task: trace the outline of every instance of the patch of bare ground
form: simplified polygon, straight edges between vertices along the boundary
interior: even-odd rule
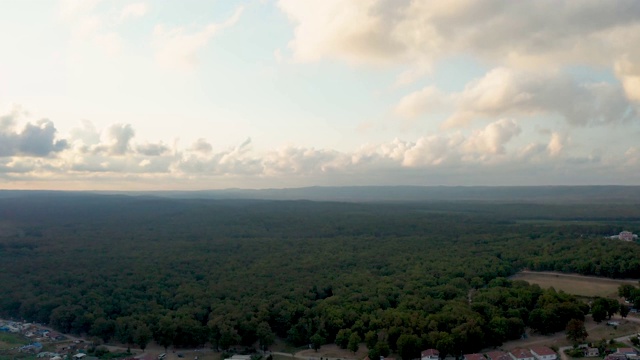
[[[601,297],[617,297],[617,291],[619,286],[623,284],[628,284],[637,285],[639,280],[623,279],[613,279],[591,276],[586,276],[575,274],[570,274],[551,272],[543,272],[523,271],[512,276],[512,280],[523,280],[532,284],[537,284],[542,288],[548,288],[552,287],[557,290],[561,290],[567,293],[579,296],[590,297],[600,296]]]
[[[616,321],[620,324],[615,327],[606,325],[607,320],[599,324],[593,321],[591,317],[587,316],[585,320],[585,327],[589,335],[586,342],[595,342],[604,338],[608,340],[638,332],[640,331],[640,320],[636,318],[631,318],[624,319],[613,317],[611,321]],[[499,348],[507,351],[517,348],[528,348],[532,346],[544,345],[550,347],[555,347],[570,346],[571,344],[566,338],[566,333],[564,331],[549,335],[528,334],[527,338],[506,342]],[[484,352],[493,350],[494,349],[485,349]]]
[[[348,350],[342,349],[338,346],[334,344],[328,344],[322,346],[317,352],[312,349],[303,350],[296,353],[296,356],[321,359],[319,358],[346,359],[362,359],[367,356],[368,350],[364,344],[361,344],[359,350],[355,354]]]

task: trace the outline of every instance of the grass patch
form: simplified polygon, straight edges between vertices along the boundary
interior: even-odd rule
[[[512,279],[524,280],[531,284],[537,284],[542,288],[548,288],[552,287],[570,294],[587,297],[617,297],[618,287],[623,284],[631,284],[636,285],[638,281],[632,280],[622,280],[585,276],[572,274],[568,274],[545,272],[533,272],[528,271],[521,272],[513,276]]]
[[[631,322],[627,320],[621,320],[619,325],[615,327],[611,326],[607,326],[603,323],[594,328],[588,330],[589,335],[588,339],[593,342],[597,342],[603,339],[609,340],[615,338],[631,334],[636,333],[640,330],[640,325],[637,323]],[[619,347],[621,346],[608,345],[611,347]],[[624,345],[623,347],[628,347],[628,345]]]
[[[15,354],[9,354],[11,355],[4,354],[0,354],[0,360],[39,360],[41,359],[37,359],[36,355],[31,354],[17,353]]]
[[[16,347],[22,345],[29,344],[30,342],[22,336],[18,334],[6,333],[0,333],[0,350],[4,350]]]

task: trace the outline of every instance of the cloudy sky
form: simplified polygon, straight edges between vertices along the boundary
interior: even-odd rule
[[[640,2],[633,0],[608,1],[416,0],[165,0],[161,1],[89,0],[4,0],[0,4],[0,189],[111,189],[122,190],[252,188],[342,185],[527,185],[640,184]]]

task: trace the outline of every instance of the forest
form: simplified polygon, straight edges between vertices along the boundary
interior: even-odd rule
[[[640,204],[596,201],[592,203],[477,201],[349,202],[162,198],[157,196],[103,195],[87,193],[11,192],[0,194],[0,316],[44,323],[66,333],[84,334],[106,342],[114,340],[144,347],[152,340],[166,347],[209,346],[223,350],[236,345],[269,347],[277,336],[296,346],[334,343],[348,349],[364,341],[373,356],[397,353],[406,360],[415,357],[423,348],[435,347],[443,354],[465,354],[521,336],[526,327],[543,334],[563,330],[571,319],[583,320],[590,306],[571,295],[508,278],[522,269],[560,271],[607,277],[640,279],[640,244],[605,238],[623,230],[636,230],[640,224]],[[640,306],[640,290],[624,290]]]

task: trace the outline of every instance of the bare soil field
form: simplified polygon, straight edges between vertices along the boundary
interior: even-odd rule
[[[311,358],[317,358],[318,360],[322,357],[323,358],[342,359],[361,359],[367,356],[368,350],[364,344],[360,344],[360,348],[355,354],[348,350],[341,348],[335,344],[327,344],[323,346],[316,352],[312,349],[304,350],[297,353],[296,352],[296,356],[299,356]]]
[[[633,318],[622,319],[618,316],[611,320],[619,322],[619,326],[615,327],[606,325],[606,321],[599,324],[594,322],[590,316],[585,317],[585,327],[589,335],[586,342],[594,342],[603,339],[608,340],[639,332],[640,330],[640,320]],[[510,350],[516,348],[527,348],[531,346],[542,345],[553,347],[557,347],[570,346],[571,344],[566,338],[565,331],[549,335],[531,334],[525,339],[510,341],[503,344],[500,348],[504,350]],[[491,351],[491,349],[486,349],[483,351]]]
[[[590,297],[600,296],[603,297],[617,297],[617,292],[619,285],[626,284],[638,285],[638,280],[628,280],[612,279],[574,274],[567,274],[551,272],[541,272],[523,271],[511,277],[515,280],[523,280],[533,284],[537,284],[543,288],[548,288],[552,287],[558,290],[562,290],[567,293],[579,296]]]

